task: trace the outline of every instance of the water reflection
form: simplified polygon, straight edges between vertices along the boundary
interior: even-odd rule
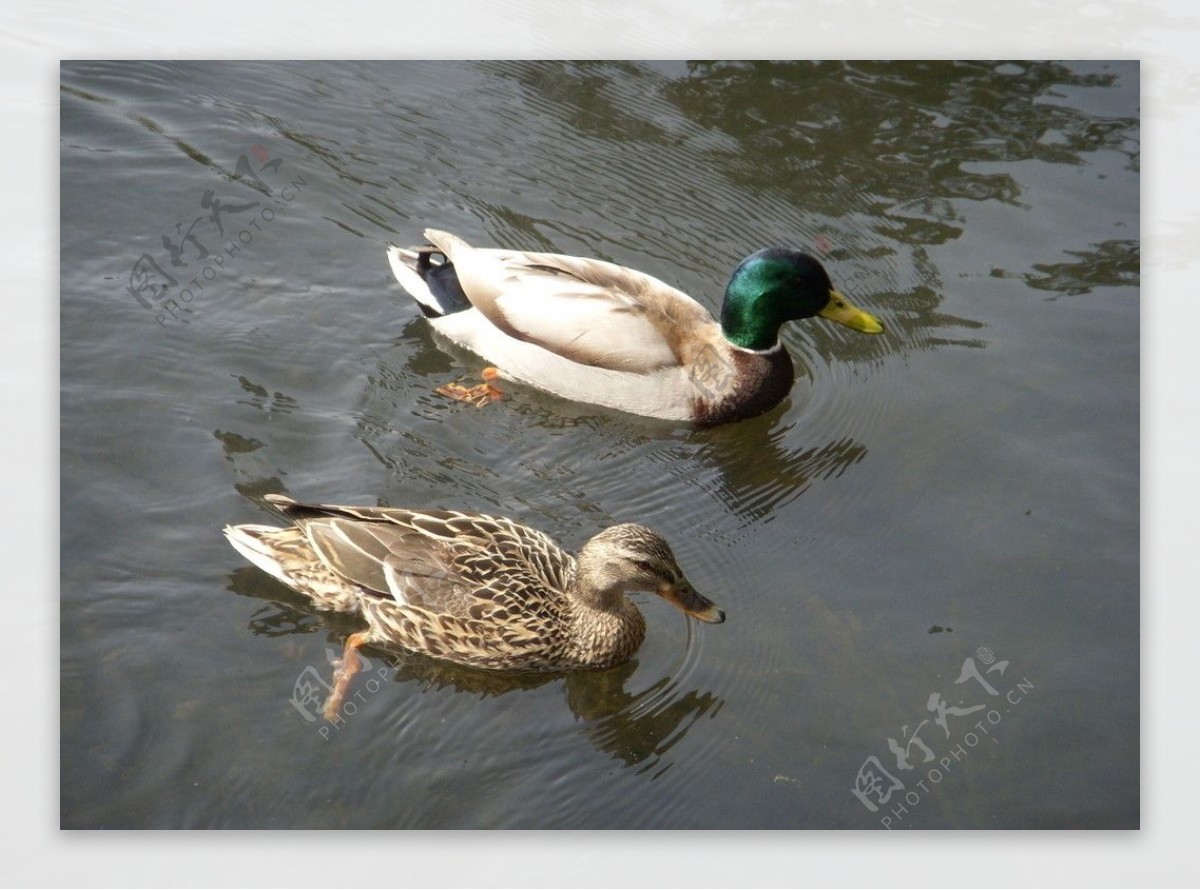
[[[710,692],[683,688],[680,676],[663,676],[642,691],[630,692],[627,687],[639,668],[637,659],[607,670],[564,673],[512,673],[484,671],[447,663],[416,653],[366,648],[366,655],[373,663],[380,657],[391,667],[395,683],[410,684],[422,693],[446,689],[480,698],[492,698],[561,683],[567,707],[580,723],[580,731],[594,747],[642,773],[651,772],[654,779],[671,765],[663,759],[701,717],[718,713],[724,701]],[[339,652],[347,634],[362,629],[353,617],[307,609],[301,596],[252,567],[240,567],[230,573],[227,589],[239,595],[267,602],[252,614],[248,626],[252,635],[272,638],[326,632],[329,644]],[[281,690],[286,686],[286,678],[281,675]]]
[[[221,445],[226,460],[230,465],[235,478],[234,487],[237,492],[247,499],[265,507],[264,495],[274,493],[283,493],[284,487],[281,477],[286,474],[277,468],[267,468],[265,453],[266,445],[259,440],[236,433],[217,429],[213,431],[213,435]]]
[[[664,122],[638,113],[646,98],[633,105],[620,100],[621,84],[641,81],[648,73],[639,63],[615,61],[572,61],[568,62],[511,62],[485,63],[485,67],[498,76],[512,78],[538,99],[541,107],[550,109],[578,132],[600,139],[611,139],[618,134],[621,139],[668,147],[677,143],[680,138],[664,126]]]
[[[778,422],[778,418],[769,417],[741,423],[737,429],[723,428],[707,431],[694,457],[715,470],[718,497],[733,511],[746,519],[756,521],[766,520],[781,507],[796,499],[816,480],[838,477],[867,456],[867,446],[847,436],[823,445],[797,449],[789,446],[795,424]]]
[[[434,387],[454,378],[474,382],[471,372],[455,365],[448,355],[458,354],[467,368],[480,366],[480,360],[451,346],[450,353],[419,319],[406,330],[399,356],[378,356],[358,420],[360,442],[391,472],[403,475],[409,486],[416,480],[428,482],[430,491],[451,490],[458,499],[478,495],[493,503],[505,503],[524,490],[537,501],[537,489],[570,496],[577,510],[585,510],[601,523],[612,518],[591,501],[597,492],[588,490],[588,479],[604,478],[609,499],[620,511],[645,488],[635,480],[607,474],[600,467],[625,463],[637,452],[655,464],[654,476],[666,475],[714,496],[747,522],[764,520],[802,494],[814,481],[836,478],[867,457],[867,445],[851,434],[797,447],[798,428],[808,417],[792,418],[790,399],[766,414],[731,425],[698,431],[675,423],[635,417],[599,407],[567,401],[508,382],[500,384],[514,396],[503,403],[476,409],[433,394]],[[532,452],[523,431],[560,435],[579,429],[583,461],[557,452],[552,466],[519,454],[516,463],[505,464],[503,479],[490,461],[456,459],[440,452],[434,437],[469,436],[495,412],[520,415],[517,431],[503,430],[521,452]],[[835,418],[854,413],[859,420],[872,409],[827,395],[834,384],[798,382],[796,398],[815,398],[820,391],[831,401]],[[414,414],[439,424],[436,431],[402,423],[400,417]],[[679,509],[695,509],[673,498]],[[404,372],[393,369],[402,361]]]
[[[712,693],[695,690],[681,691],[677,679],[665,675],[644,691],[632,695],[625,690],[625,683],[636,669],[636,661],[595,675],[577,674],[568,677],[565,686],[568,705],[576,716],[584,721],[583,732],[595,746],[630,766],[637,766],[639,773],[651,773],[655,779],[671,764],[663,764],[662,759],[686,734],[701,717],[718,713],[724,702]]]
[[[1052,293],[1045,299],[1053,301],[1064,295],[1073,296],[1091,293],[1096,287],[1127,286],[1137,287],[1140,283],[1140,242],[1132,240],[1111,240],[1091,245],[1091,250],[1081,251],[1067,250],[1063,253],[1078,259],[1070,262],[1032,264],[1033,273],[1018,274],[999,271],[992,273],[999,277],[1022,279],[1030,287]]]
[[[265,387],[250,380],[243,375],[235,375],[239,385],[248,396],[238,400],[238,404],[249,406],[268,413],[291,413],[297,409],[299,403],[296,399],[278,391],[271,392]]]
[[[689,77],[669,82],[663,93],[695,120],[737,136],[737,145],[723,160],[752,188],[766,183],[793,195],[800,205],[836,216],[842,214],[844,193],[808,188],[814,173],[826,180],[851,179],[884,210],[912,205],[913,194],[1014,202],[1022,187],[1009,175],[968,172],[963,166],[975,162],[1035,159],[1059,163],[1083,164],[1081,153],[1108,147],[1128,154],[1131,166],[1138,164],[1137,118],[1118,117],[1102,120],[1059,102],[1062,89],[1113,86],[1117,73],[1077,73],[1055,62],[974,62],[932,61],[901,63],[855,62],[774,63],[768,62],[689,62]],[[954,214],[950,204],[937,203],[940,214]],[[1047,133],[1062,135],[1047,141]]]

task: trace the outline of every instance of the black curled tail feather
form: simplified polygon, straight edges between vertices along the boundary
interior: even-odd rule
[[[416,249],[417,255],[416,273],[421,277],[438,303],[438,307],[419,303],[422,312],[428,317],[439,317],[469,310],[473,306],[462,288],[453,265],[438,248],[426,246]],[[431,258],[435,253],[443,257],[442,262],[434,263]]]

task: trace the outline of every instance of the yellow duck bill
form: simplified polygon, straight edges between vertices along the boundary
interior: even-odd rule
[[[860,332],[870,334],[878,334],[884,332],[884,326],[877,317],[855,306],[839,291],[833,290],[828,303],[818,314],[823,318],[846,326]]]

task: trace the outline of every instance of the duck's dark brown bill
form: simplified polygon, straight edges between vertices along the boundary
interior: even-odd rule
[[[690,616],[700,621],[713,624],[722,623],[725,619],[725,613],[712,602],[697,592],[686,580],[682,580],[673,585],[664,585],[658,592],[665,599]]]

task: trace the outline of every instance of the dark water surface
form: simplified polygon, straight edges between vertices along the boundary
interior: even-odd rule
[[[523,63],[76,63],[63,65],[61,101],[61,822],[64,827],[876,828],[1136,827],[1139,819],[1139,71],[1136,63],[587,64]],[[564,677],[504,678],[375,652],[342,725],[314,721],[299,692],[330,677],[327,657],[358,624],[318,613],[238,557],[219,534],[225,522],[274,522],[260,498],[271,491],[332,502],[468,508],[503,513],[542,528],[572,548],[612,521],[640,520],[666,533],[691,580],[729,613],[724,626],[694,626],[657,599],[642,601],[651,631],[636,660],[622,669]],[[384,245],[415,243],[430,224],[479,244],[598,256],[654,273],[716,310],[729,271],[749,251],[780,242],[819,252],[839,287],[888,326],[874,339],[809,320],[784,332],[802,374],[789,401],[763,418],[706,432],[573,404],[509,384],[510,399],[481,411],[444,400],[435,388],[477,374],[483,362],[440,345],[388,272]]]

